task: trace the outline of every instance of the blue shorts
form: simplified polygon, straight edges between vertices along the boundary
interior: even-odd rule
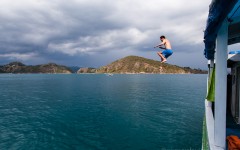
[[[165,58],[167,58],[174,53],[173,52],[171,49],[166,49],[162,51],[162,55],[163,54]]]

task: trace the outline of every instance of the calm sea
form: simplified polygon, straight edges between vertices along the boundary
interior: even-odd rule
[[[202,124],[204,113],[204,101],[206,90],[206,81],[207,75],[147,75],[143,74],[135,75],[122,75],[118,74],[111,76],[107,76],[103,74],[73,74],[69,75],[59,74],[0,74],[0,150],[47,150],[120,150],[146,150],[169,149],[201,149]]]

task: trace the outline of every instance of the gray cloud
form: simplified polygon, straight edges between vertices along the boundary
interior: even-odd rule
[[[39,1],[25,0],[13,1],[15,0],[1,0],[0,3],[0,34],[0,58],[2,63],[7,63],[11,60],[20,60],[31,64],[51,62],[61,62],[61,64],[71,65],[72,64],[80,66],[88,62],[92,66],[106,65],[106,63],[110,63],[113,59],[126,56],[130,54],[149,56],[151,58],[156,58],[154,51],[153,46],[159,43],[159,36],[163,34],[172,41],[173,49],[180,53],[186,53],[195,54],[202,50],[202,37],[208,10],[209,0],[200,1],[182,0],[163,1],[165,0],[152,0],[148,1],[140,0],[118,0],[114,1],[106,0],[94,0],[90,1],[84,0],[71,0],[67,1],[61,0],[43,0]],[[175,58],[179,64],[187,64],[187,59],[183,59],[176,56]],[[195,66],[203,60],[200,58]],[[203,55],[198,57],[204,57]]]

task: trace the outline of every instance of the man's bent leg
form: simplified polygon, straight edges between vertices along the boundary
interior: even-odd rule
[[[167,61],[165,57],[163,56],[161,52],[156,53],[160,56],[161,60],[161,62],[166,62]]]
[[[161,58],[161,62],[163,59],[162,57],[161,54],[162,56],[161,52],[157,52],[158,56]]]

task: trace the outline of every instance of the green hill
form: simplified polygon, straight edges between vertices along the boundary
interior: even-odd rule
[[[208,72],[206,71],[205,71],[198,69],[192,69],[188,67],[182,67],[165,63],[161,63],[160,61],[156,61],[151,59],[147,59],[142,57],[136,56],[127,56],[127,57],[117,60],[106,66],[100,67],[102,68],[97,69],[96,73],[152,73],[171,74],[204,74]]]
[[[58,65],[54,63],[43,64],[41,65],[32,66],[28,66],[20,62],[11,62],[11,63],[1,66],[0,67],[0,73],[64,73],[68,74],[73,72],[68,68],[65,66]]]

